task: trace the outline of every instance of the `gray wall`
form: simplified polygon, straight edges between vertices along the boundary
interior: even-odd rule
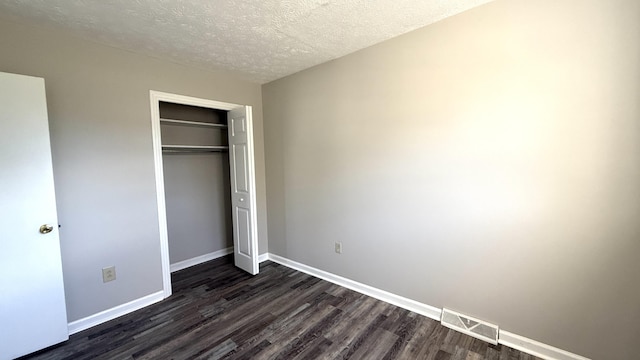
[[[267,246],[261,89],[259,85],[239,81],[227,74],[202,71],[116,49],[73,37],[56,30],[35,28],[0,20],[0,71],[44,77],[46,85],[58,206],[65,287],[69,320],[74,321],[161,290],[162,283],[151,130],[149,89],[234,103],[252,105],[254,113],[258,212],[260,251],[265,253]],[[117,281],[102,283],[101,267],[116,265]]]
[[[453,309],[499,324],[503,329],[595,359],[619,360],[636,358],[640,323],[640,221],[640,65],[640,2],[633,0],[602,1],[598,0],[499,0],[411,33],[263,86],[269,222],[270,252],[431,305]],[[343,241],[343,255],[334,254],[334,241]]]
[[[163,153],[163,164],[170,261],[172,264],[233,246],[229,160],[228,152],[198,153],[170,153]],[[162,144],[198,145],[228,145],[227,130],[173,125],[169,124],[161,124]],[[227,124],[227,112],[203,108],[167,103],[160,103],[160,118]]]

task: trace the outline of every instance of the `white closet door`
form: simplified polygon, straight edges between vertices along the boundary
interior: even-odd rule
[[[0,359],[11,359],[49,346],[68,339],[68,332],[53,178],[44,79],[19,75],[0,73],[0,275],[0,354]]]
[[[244,106],[229,111],[228,116],[229,151],[231,187],[231,194],[234,246],[234,257],[236,266],[254,275],[259,273],[257,227],[257,211],[255,195],[255,179],[251,107]]]

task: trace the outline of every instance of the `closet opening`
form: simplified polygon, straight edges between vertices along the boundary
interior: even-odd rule
[[[251,107],[151,91],[151,110],[160,232],[164,295],[168,297],[171,293],[170,273],[175,271],[233,253],[236,266],[252,274],[258,274],[258,265],[255,190],[255,180]]]
[[[231,253],[233,249],[229,162],[227,131],[227,111],[166,102],[161,101],[159,105],[163,162],[170,268],[172,272]]]

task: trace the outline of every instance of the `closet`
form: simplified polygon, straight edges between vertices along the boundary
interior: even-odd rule
[[[171,271],[175,271],[228,253],[233,244],[228,144],[227,111],[165,102],[159,103],[168,237]]]
[[[153,144],[163,280],[163,290],[165,298],[171,295],[171,272],[233,252],[235,266],[253,275],[259,273],[254,149],[253,135],[252,107],[248,106],[155,91],[150,90]]]

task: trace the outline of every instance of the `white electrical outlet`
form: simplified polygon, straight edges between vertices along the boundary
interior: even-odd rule
[[[103,281],[104,283],[112,281],[116,279],[116,275],[115,266],[111,266],[102,269]]]
[[[340,242],[335,242],[335,252],[339,254],[343,253],[342,252],[342,243]]]

